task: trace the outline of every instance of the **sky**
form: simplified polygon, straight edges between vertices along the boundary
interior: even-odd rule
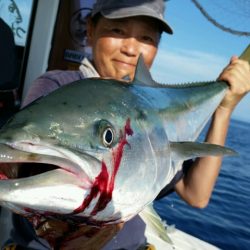
[[[169,0],[167,3],[165,17],[171,27],[174,31],[173,35],[164,34],[161,41],[159,51],[151,71],[153,77],[156,81],[164,83],[177,83],[182,82],[205,81],[215,80],[223,69],[229,62],[231,56],[241,54],[250,42],[250,37],[233,35],[218,28],[208,21],[200,12],[190,0]],[[250,92],[237,106],[232,116],[235,119],[250,122]]]

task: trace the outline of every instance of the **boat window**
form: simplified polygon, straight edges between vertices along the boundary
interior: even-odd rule
[[[32,24],[32,14],[35,10],[36,0],[0,0],[0,34],[1,38],[0,51],[1,55],[0,64],[0,126],[4,121],[4,119],[16,109],[19,107],[20,102],[19,93],[21,86],[22,78],[22,74],[25,70],[27,59],[26,53],[27,53],[29,46],[29,31]]]

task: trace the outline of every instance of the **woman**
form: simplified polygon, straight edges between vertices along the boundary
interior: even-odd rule
[[[118,79],[128,76],[133,79],[135,68],[139,55],[142,54],[147,67],[150,68],[156,55],[162,31],[172,34],[172,30],[163,18],[164,8],[164,1],[160,0],[148,1],[135,0],[119,1],[112,0],[108,1],[102,0],[98,0],[95,5],[88,23],[87,32],[89,45],[92,47],[93,55],[91,62],[86,59],[84,59],[79,71],[52,71],[46,73],[35,81],[23,102],[23,106],[43,95],[45,95],[59,87],[70,82],[92,76],[110,77]],[[223,71],[218,79],[228,82],[230,88],[220,105],[214,113],[211,125],[207,135],[206,141],[210,143],[224,145],[227,133],[230,117],[235,107],[245,94],[250,91],[250,68],[248,63],[233,57],[228,65]],[[210,197],[221,166],[221,158],[217,157],[207,157],[195,160],[189,167],[189,170],[181,175],[173,176],[173,183],[161,193],[161,197],[174,188],[181,198],[192,206],[201,208],[206,206]],[[106,249],[136,249],[145,243],[143,231],[145,226],[138,216],[123,225],[110,226],[94,233],[95,241],[91,243],[94,250],[103,247]],[[65,237],[61,248],[75,245],[84,249],[89,242],[84,235],[85,229],[79,228],[78,232],[70,233],[68,230],[68,235],[75,236],[73,240],[67,240]],[[38,234],[48,240],[53,244],[56,242],[57,236],[53,237],[53,233],[47,237],[46,230],[37,230]],[[62,228],[63,222],[58,222],[53,225],[51,221],[52,232],[57,232],[59,228]],[[114,234],[116,236],[109,242]]]

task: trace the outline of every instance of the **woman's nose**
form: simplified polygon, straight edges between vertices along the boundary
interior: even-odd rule
[[[136,38],[132,37],[127,37],[129,38],[125,38],[123,41],[121,49],[121,52],[124,53],[129,56],[137,56],[139,51],[139,43]]]

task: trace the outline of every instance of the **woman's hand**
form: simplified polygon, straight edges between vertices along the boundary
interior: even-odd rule
[[[69,250],[83,250],[88,249],[95,250],[99,250],[107,244],[123,227],[123,223],[117,224],[113,224],[97,227],[86,225],[76,225],[70,224],[61,220],[53,219],[47,219],[42,222],[40,221],[39,225],[35,225],[34,220],[30,218],[30,220],[34,225],[37,236],[38,236],[48,241],[52,249]]]
[[[250,66],[248,62],[240,59],[238,57],[234,56],[233,56],[228,66],[223,70],[218,79],[224,81],[228,82],[229,86],[229,89],[226,94],[219,107],[220,108],[224,108],[232,112],[236,106],[244,96],[245,95],[250,91]]]

